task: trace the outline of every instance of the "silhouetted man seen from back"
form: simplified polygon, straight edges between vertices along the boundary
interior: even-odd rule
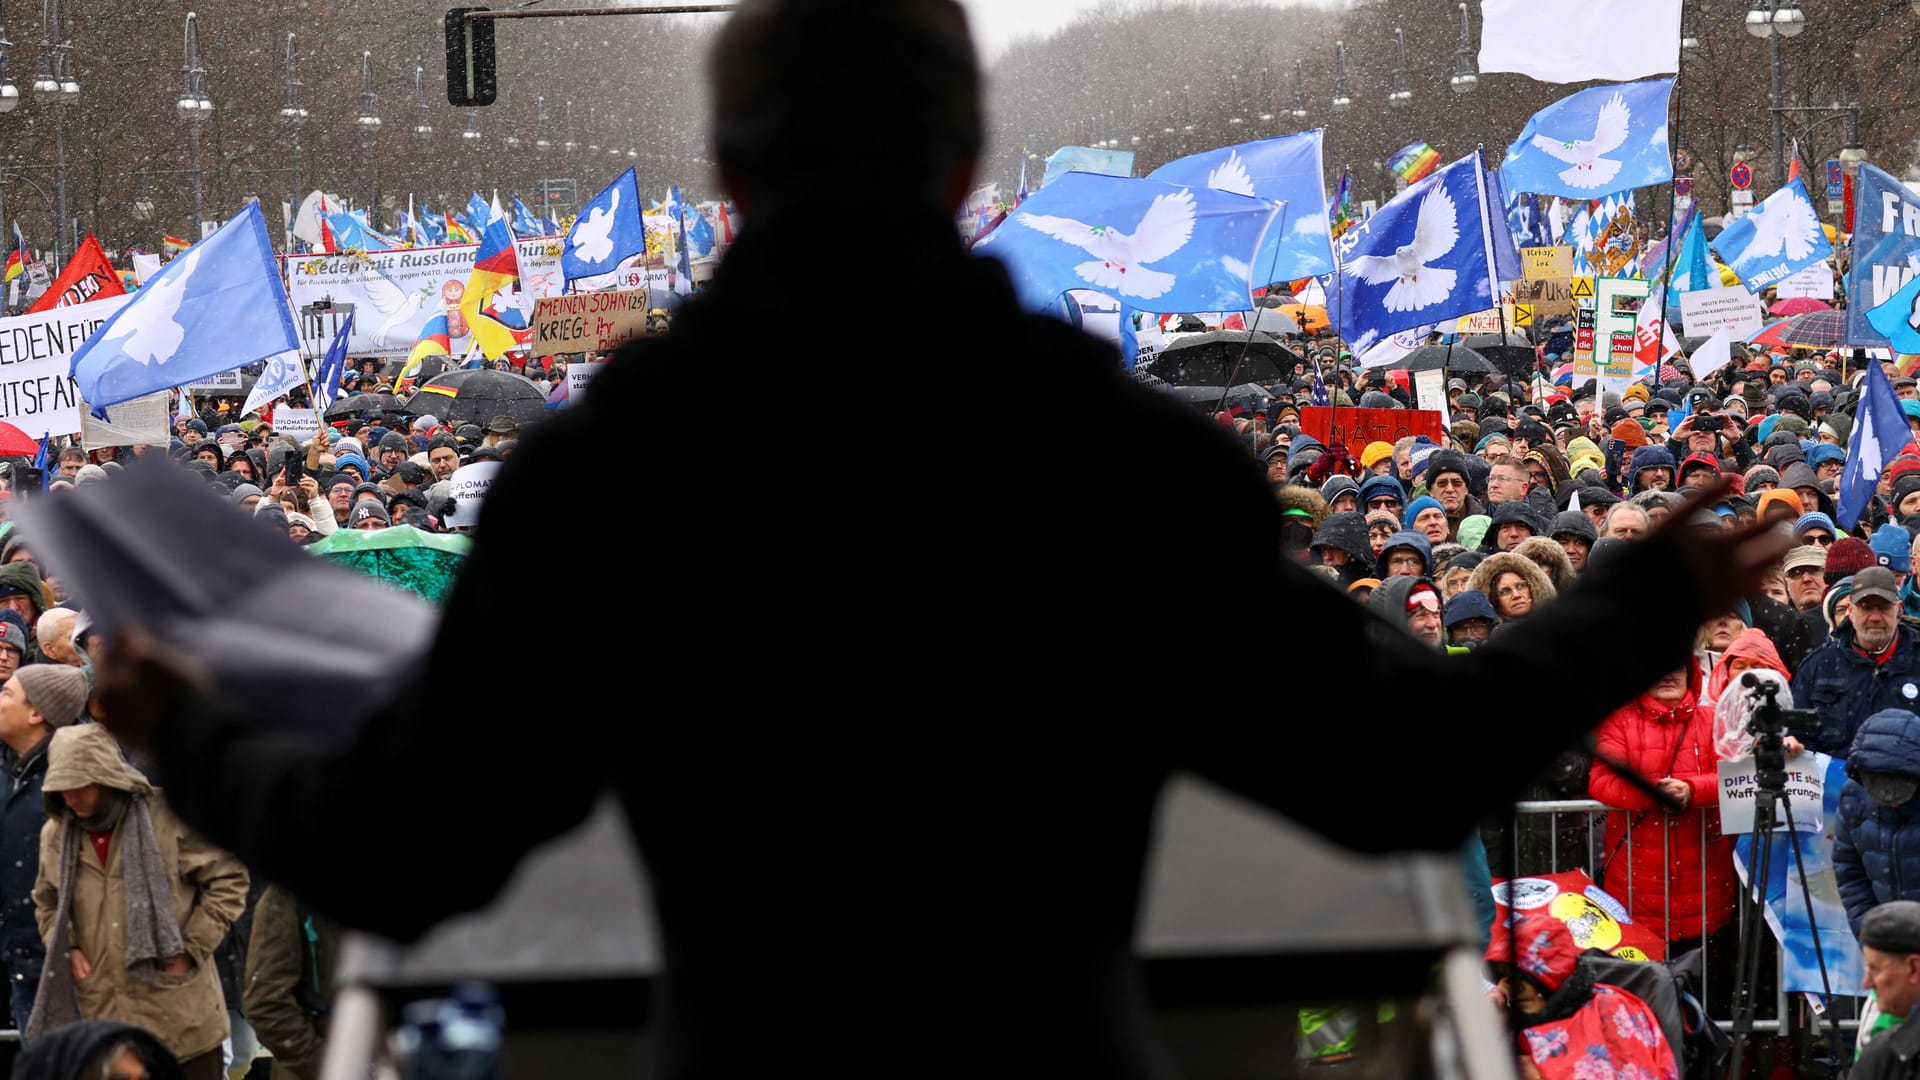
[[[133,741],[154,745],[173,803],[200,828],[339,922],[407,938],[491,899],[528,848],[579,823],[603,792],[619,795],[651,880],[667,965],[655,1010],[657,1075],[735,1076],[805,1063],[847,1072],[1156,1076],[1162,1071],[1131,946],[1155,800],[1174,770],[1191,770],[1358,849],[1455,849],[1508,788],[1688,654],[1693,626],[1731,605],[1775,547],[1750,533],[1656,534],[1472,656],[1445,657],[1280,557],[1281,511],[1251,456],[1190,408],[1128,381],[1110,346],[1020,309],[999,265],[964,254],[952,220],[982,145],[979,78],[961,10],[948,0],[748,0],[720,33],[709,67],[716,161],[746,224],[707,291],[684,306],[667,335],[636,341],[610,363],[583,404],[532,426],[490,490],[471,555],[445,606],[445,629],[411,691],[336,748],[292,743],[182,670],[151,636],[125,632],[100,669],[107,716]],[[1388,709],[1398,687],[1432,720],[1421,737],[1369,739],[1348,769],[1281,769],[1316,704],[1269,724],[1201,694],[1163,645],[1232,632],[1210,582],[1295,627]],[[565,676],[505,672],[472,633],[542,614],[573,627]],[[526,553],[565,546],[592,577],[552,591],[527,574]],[[1559,705],[1489,730],[1483,687]],[[1615,650],[1571,700],[1557,671],[1598,639]],[[1416,813],[1365,792],[1412,791],[1454,777]],[[1630,605],[1648,592],[1674,598],[1674,617],[1650,622]],[[640,522],[611,526],[609,475]],[[200,693],[156,716],[171,681]],[[862,312],[825,326],[815,313]]]

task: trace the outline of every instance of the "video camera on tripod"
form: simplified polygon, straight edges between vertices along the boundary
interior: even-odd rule
[[[1750,886],[1740,891],[1740,939],[1734,986],[1732,1035],[1734,1043],[1730,1076],[1741,1076],[1746,1044],[1754,1029],[1755,977],[1760,961],[1760,938],[1765,932],[1763,891],[1770,880],[1776,812],[1784,817],[1788,831],[1783,845],[1791,849],[1802,901],[1813,932],[1814,948],[1826,999],[1832,1002],[1833,996],[1800,849],[1795,837],[1791,805],[1785,794],[1787,776],[1783,741],[1789,722],[1812,728],[1819,720],[1814,710],[1781,708],[1777,700],[1780,684],[1750,671],[1740,677],[1751,707],[1746,730],[1755,737],[1754,751],[1756,792],[1755,821],[1752,835],[1754,860]],[[1830,1058],[1835,1065],[1842,1061],[1837,1021],[1830,1008],[1826,1012]]]
[[[1748,699],[1752,706],[1747,725],[1747,731],[1755,737],[1756,784],[1760,789],[1778,794],[1784,793],[1786,784],[1784,737],[1789,724],[1810,727],[1818,725],[1818,714],[1815,710],[1782,708],[1777,699],[1780,686],[1750,671],[1741,675],[1741,685],[1748,693]]]

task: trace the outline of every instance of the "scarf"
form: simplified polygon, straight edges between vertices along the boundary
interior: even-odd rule
[[[35,1002],[25,1033],[28,1041],[81,1019],[71,967],[65,956],[69,952],[73,882],[85,833],[117,829],[116,841],[122,845],[122,886],[127,898],[125,966],[142,982],[154,986],[158,965],[185,952],[183,937],[172,910],[171,876],[162,858],[145,796],[108,789],[106,802],[91,817],[79,818],[69,812],[62,817],[60,870],[53,938],[48,947]],[[107,957],[90,957],[97,967],[106,964]]]

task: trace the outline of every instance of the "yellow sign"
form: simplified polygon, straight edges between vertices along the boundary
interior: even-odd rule
[[[1517,327],[1532,326],[1534,319],[1534,307],[1529,304],[1515,303],[1512,308],[1514,317],[1513,325]]]
[[[1593,299],[1595,295],[1593,277],[1573,277],[1571,281],[1571,299]]]
[[[1549,280],[1566,279],[1572,275],[1572,248],[1560,245],[1521,248],[1523,267],[1523,278],[1527,280]]]

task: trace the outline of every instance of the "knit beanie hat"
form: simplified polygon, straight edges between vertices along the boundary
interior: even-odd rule
[[[1394,450],[1393,444],[1382,441],[1376,441],[1366,445],[1360,456],[1360,462],[1363,468],[1370,469],[1376,464],[1393,456]]]
[[[1629,419],[1616,422],[1611,429],[1611,438],[1621,440],[1628,448],[1636,448],[1650,444],[1650,440],[1645,428],[1635,420]]]
[[[1770,483],[1777,485],[1780,479],[1779,471],[1767,465],[1755,465],[1746,471],[1743,478],[1744,485],[1743,490],[1752,490],[1757,484]]]
[[[1383,508],[1367,512],[1365,518],[1366,527],[1370,530],[1378,522],[1389,522],[1398,532],[1401,523],[1399,517],[1390,511]]]
[[[19,680],[29,705],[39,712],[50,730],[72,723],[83,713],[88,697],[88,682],[83,670],[67,664],[30,664],[19,669],[14,677]]]
[[[1650,393],[1645,385],[1636,382],[1626,390],[1623,397],[1637,399],[1643,403],[1649,401]]]
[[[1830,580],[1848,577],[1867,567],[1878,565],[1876,553],[1867,542],[1856,537],[1847,537],[1838,540],[1829,547],[1824,566],[1824,575]]]

